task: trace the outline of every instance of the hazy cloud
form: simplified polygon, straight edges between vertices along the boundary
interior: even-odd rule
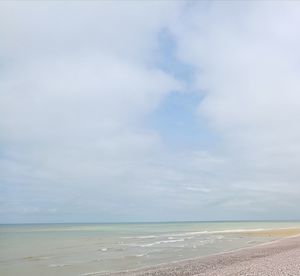
[[[107,221],[152,220],[299,218],[297,207],[300,192],[298,168],[300,147],[298,121],[300,116],[299,45],[300,4],[293,2],[244,3],[230,2],[124,2],[116,4],[112,2],[34,2],[2,2],[0,12],[0,134],[1,220],[5,222],[40,221]],[[161,130],[147,125],[147,119],[155,114],[171,93],[180,93],[189,98],[196,93],[200,94],[197,112],[191,111],[190,117],[196,117],[200,126],[205,123],[207,127],[200,130],[207,140],[216,141],[206,146],[201,141],[193,146],[185,144],[176,150],[162,139]],[[193,76],[177,76],[178,68],[160,66],[164,63],[189,66]],[[163,36],[168,34],[172,45],[161,45]],[[164,54],[175,49],[175,56]],[[198,135],[196,127],[190,135]],[[177,126],[186,131],[184,123]]]

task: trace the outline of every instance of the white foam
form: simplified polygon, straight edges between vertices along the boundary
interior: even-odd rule
[[[133,236],[129,237],[131,236],[120,237],[123,239],[150,239],[155,238],[160,236],[151,235],[147,235],[145,236]]]
[[[153,235],[149,235],[147,236],[139,236],[135,238],[144,239],[150,239],[158,237]]]
[[[179,237],[184,236],[188,236],[201,235],[214,234],[231,233],[236,233],[253,232],[257,232],[267,230],[271,230],[273,229],[258,228],[256,229],[236,229],[218,230],[210,231],[204,230],[206,231],[189,232],[174,234],[170,235],[173,236]]]
[[[103,271],[99,271],[95,272],[91,272],[80,274],[82,276],[91,276],[96,275],[103,274]]]
[[[168,239],[172,239],[175,237],[187,237],[201,235],[217,234],[236,233],[253,232],[257,232],[267,230],[273,230],[276,228],[257,228],[253,229],[249,228],[251,229],[234,229],[218,230],[214,230],[210,231],[208,230],[179,233],[171,233],[159,235],[148,235],[144,236],[126,237],[121,237],[124,239],[148,239],[157,238],[168,237]],[[280,228],[283,229],[291,229],[289,228]]]
[[[183,241],[185,240],[183,239],[176,239],[178,240],[173,239],[171,240],[165,240],[157,241],[152,243],[144,244],[126,244],[129,246],[145,247],[150,247],[156,245],[168,243],[184,242]]]
[[[64,267],[69,265],[71,264],[52,264],[48,266],[54,268],[60,267]]]
[[[147,253],[143,253],[145,254],[140,254],[134,255],[137,257],[143,257],[147,255]]]

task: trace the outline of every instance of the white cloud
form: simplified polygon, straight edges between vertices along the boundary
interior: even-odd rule
[[[250,186],[261,187],[266,187],[267,191],[263,195],[275,191],[276,198],[269,203],[275,208],[278,200],[285,202],[292,200],[294,209],[299,198],[284,194],[286,188],[291,189],[298,194],[300,189],[298,182],[299,176],[297,164],[299,164],[300,130],[298,123],[300,116],[300,84],[299,77],[300,69],[299,32],[300,4],[295,2],[271,2],[257,3],[215,2],[205,6],[201,5],[188,11],[189,19],[186,25],[179,23],[173,30],[179,44],[178,55],[182,60],[194,66],[197,76],[196,89],[205,92],[205,96],[199,107],[199,116],[204,116],[209,121],[211,126],[223,137],[224,154],[231,159],[236,169],[228,174],[237,176],[241,184],[245,178],[251,181],[242,185],[245,192]],[[256,204],[269,205],[258,200]],[[255,202],[258,196],[256,193],[252,198]],[[267,207],[268,212],[272,215],[272,208]],[[244,193],[236,189],[237,194]]]
[[[81,204],[88,205],[88,201],[105,201],[105,193],[115,193],[116,203],[121,195],[123,179],[130,178],[130,170],[138,169],[140,161],[161,148],[159,135],[143,126],[143,117],[154,110],[168,93],[180,88],[181,84],[171,76],[157,68],[155,59],[159,49],[158,34],[176,13],[177,5],[152,3],[136,4],[130,3],[124,4],[91,2],[87,3],[72,3],[28,2],[26,3],[1,3],[1,39],[0,54],[3,59],[3,67],[0,86],[0,124],[3,155],[1,162],[2,171],[1,176],[6,190],[5,209],[11,211],[13,202],[21,202],[21,207],[15,210],[37,210],[41,212],[56,208],[55,204],[70,203],[67,213],[74,209],[74,201],[78,200],[84,186],[94,192],[88,192]],[[134,188],[135,183],[127,183],[127,189]],[[41,198],[37,202],[32,198]],[[111,194],[109,200],[115,195]]]
[[[122,220],[223,219],[268,218],[297,217],[296,208],[299,197],[298,172],[300,131],[297,125],[300,114],[299,73],[300,49],[299,30],[300,6],[296,3],[271,3],[203,2],[199,3],[161,2],[83,2],[2,2],[0,13],[1,58],[0,95],[0,141],[2,149],[0,155],[2,202],[2,218],[6,221]],[[207,148],[196,146],[171,151],[161,139],[159,131],[146,126],[144,118],[156,110],[170,93],[190,86],[204,95],[196,114],[211,127],[220,142]],[[177,57],[193,69],[196,82],[184,84],[159,68],[161,56],[160,34],[167,31],[172,33],[177,49]]]

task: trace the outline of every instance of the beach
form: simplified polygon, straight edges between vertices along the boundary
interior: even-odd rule
[[[112,275],[156,276],[154,275],[167,276],[167,275],[194,276],[198,275],[205,276],[257,276],[293,276],[300,275],[300,242],[299,229],[279,229],[281,230],[263,231],[257,231],[254,235],[265,235],[267,234],[275,236],[279,234],[281,236],[285,236],[291,233],[298,233],[298,236],[287,237],[271,242],[230,252],[189,260],[164,265],[141,270],[115,274]]]
[[[300,275],[296,273],[282,274],[287,271],[298,270],[300,241],[295,236],[300,235],[300,221],[273,221],[268,222],[256,221],[239,221],[234,222],[188,222],[152,223],[96,224],[43,224],[21,225],[0,225],[0,275],[7,276],[55,276],[145,275],[273,275]],[[283,272],[277,272],[281,268]]]

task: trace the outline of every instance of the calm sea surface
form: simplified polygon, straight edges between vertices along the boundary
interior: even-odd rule
[[[100,275],[106,272],[110,272],[143,267],[227,251],[253,245],[270,240],[270,238],[246,237],[242,232],[246,230],[300,227],[300,222],[189,222],[185,223],[154,223],[132,224],[62,224],[0,225],[0,276],[37,276],[60,275],[85,276]]]

